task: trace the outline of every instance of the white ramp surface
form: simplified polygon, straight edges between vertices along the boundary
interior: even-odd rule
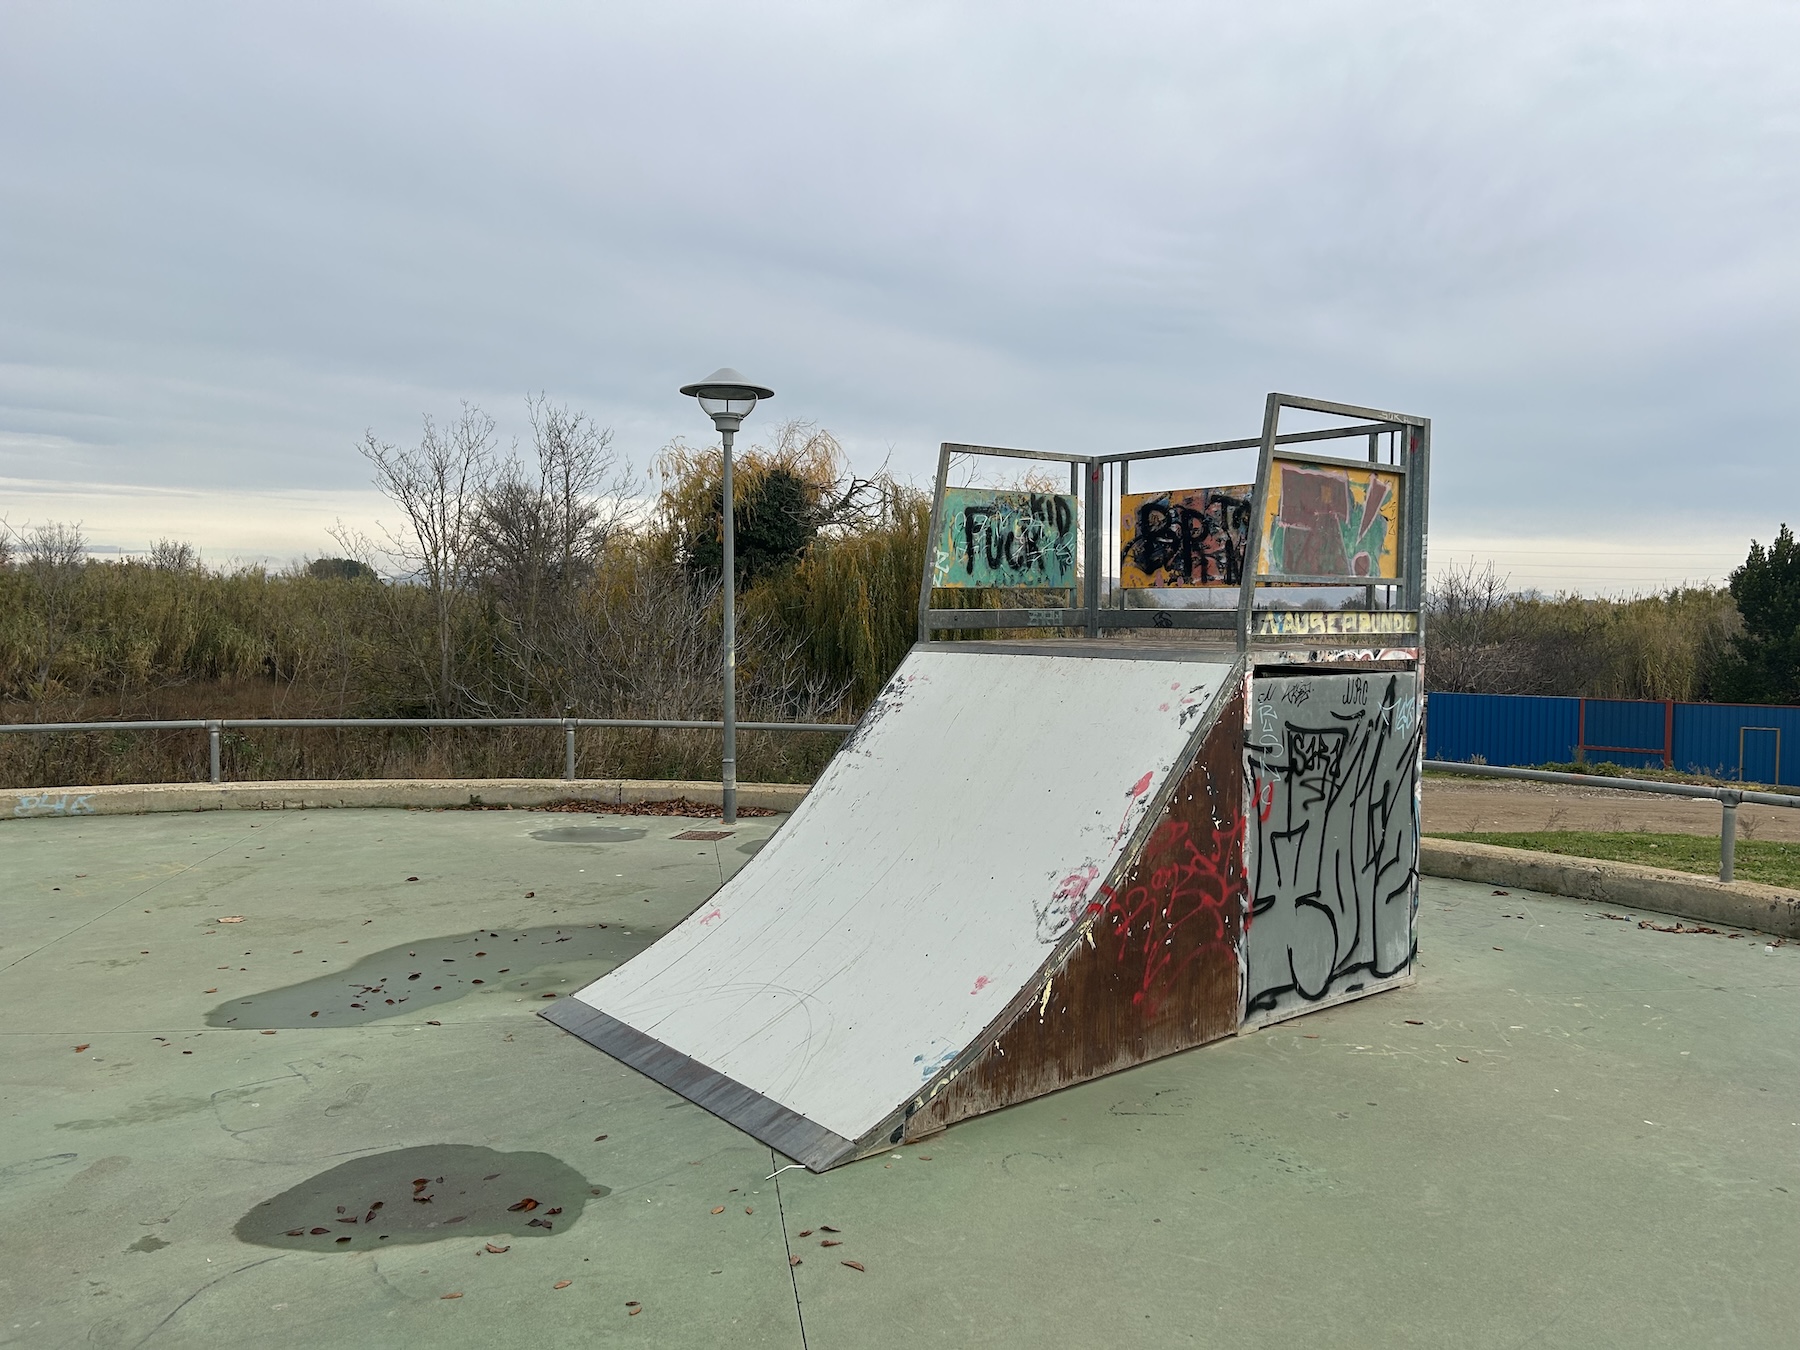
[[[1034,975],[1105,879],[1233,667],[1217,661],[966,652],[936,647],[915,649],[791,819],[731,881],[653,947],[574,996],[607,1019],[693,1063],[688,1076],[728,1078],[740,1103],[760,1097],[850,1142],[879,1125],[985,1028]],[[721,1113],[743,1125],[755,1110]]]

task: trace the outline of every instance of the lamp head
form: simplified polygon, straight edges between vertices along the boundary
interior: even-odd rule
[[[773,398],[772,389],[749,382],[738,372],[730,368],[722,368],[705,379],[682,387],[680,393],[697,398],[700,405],[721,432],[737,430],[745,416],[751,412],[759,400]]]

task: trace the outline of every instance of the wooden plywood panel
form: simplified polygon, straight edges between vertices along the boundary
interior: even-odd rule
[[[993,1037],[980,1057],[931,1093],[904,1123],[904,1137],[917,1138],[960,1120],[1231,1034],[1239,1024],[1243,994],[1241,949],[1249,893],[1245,875],[1242,746],[1244,703],[1240,693],[1231,697],[1174,789],[1139,855],[1094,896],[1081,939],[1058,970],[1043,973],[1012,1022]]]

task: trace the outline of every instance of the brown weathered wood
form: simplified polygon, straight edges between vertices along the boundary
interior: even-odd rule
[[[981,1056],[906,1121],[906,1139],[924,1138],[955,1122],[1232,1034],[1241,1015],[1243,920],[1249,896],[1245,875],[1242,747],[1244,707],[1241,693],[1225,706],[1139,855],[1116,886],[1105,887],[1090,911],[1086,940],[1038,992]]]

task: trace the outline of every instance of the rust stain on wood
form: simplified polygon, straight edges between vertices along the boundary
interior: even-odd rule
[[[1116,885],[1105,887],[1089,911],[1089,936],[978,1059],[905,1122],[907,1140],[925,1138],[952,1123],[1234,1033],[1238,1025],[1242,944],[1248,889],[1245,875],[1242,744],[1244,707],[1241,693],[1227,702],[1143,849]]]

